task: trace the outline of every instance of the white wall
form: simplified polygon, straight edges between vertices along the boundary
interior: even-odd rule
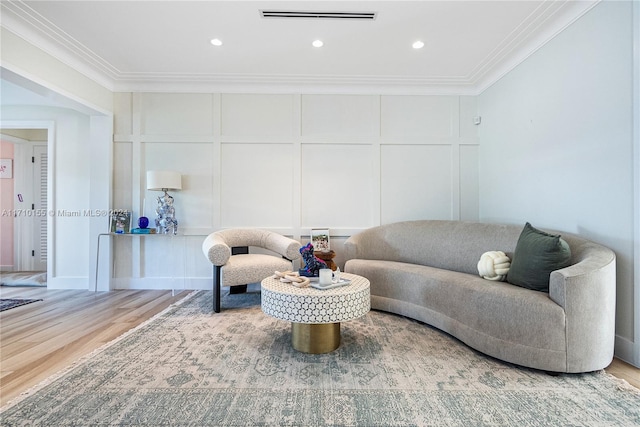
[[[617,254],[617,290],[616,355],[630,361],[634,331],[634,262],[639,262],[634,256],[634,197],[632,69],[633,48],[631,2],[602,2],[545,46],[479,96],[479,108],[482,119],[480,130],[480,220],[492,222],[522,223],[529,221],[536,226],[576,233],[612,248]]]
[[[92,218],[81,213],[91,208],[90,191],[89,160],[91,156],[89,131],[90,127],[89,116],[67,109],[51,107],[12,107],[4,106],[2,110],[2,122],[18,128],[22,122],[24,127],[32,127],[34,123],[50,124],[51,130],[48,148],[49,167],[48,222],[48,280],[47,284],[49,288],[67,288],[88,289],[89,266],[90,254],[95,253],[90,246],[91,238],[89,228]],[[107,219],[104,219],[106,231]]]
[[[330,227],[332,248],[337,252],[336,262],[341,266],[341,243],[351,234],[378,224],[411,219],[453,219],[474,220],[478,219],[477,158],[477,129],[472,120],[477,113],[474,97],[346,95],[118,93],[115,98],[114,208],[132,209],[137,220],[144,204],[146,216],[153,220],[156,193],[146,191],[145,172],[152,169],[173,169],[183,174],[183,190],[173,194],[181,233],[207,234],[218,229],[234,227],[259,227],[274,230],[307,243],[311,227]],[[175,277],[187,276],[177,287],[210,289],[211,267],[199,249],[203,238],[175,239],[173,243],[152,237],[116,237],[116,287],[127,288],[171,287],[176,285]]]

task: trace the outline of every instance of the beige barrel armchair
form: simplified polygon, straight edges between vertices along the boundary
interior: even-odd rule
[[[248,284],[261,282],[265,278],[274,274],[274,271],[285,271],[293,269],[293,261],[301,257],[299,250],[301,246],[298,241],[268,230],[247,228],[219,230],[210,234],[204,241],[202,247],[203,253],[213,265],[213,309],[215,313],[220,313],[220,300],[221,286],[230,286],[230,293],[239,293],[245,291]],[[269,253],[250,253],[250,247],[262,249]]]

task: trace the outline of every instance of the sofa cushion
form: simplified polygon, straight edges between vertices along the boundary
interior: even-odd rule
[[[570,264],[571,252],[567,243],[558,234],[550,234],[537,229],[527,222],[518,239],[509,271],[507,275],[507,281],[511,284],[534,290],[545,292],[549,291],[550,272],[566,267]]]

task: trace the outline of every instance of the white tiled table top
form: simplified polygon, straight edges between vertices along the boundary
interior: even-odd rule
[[[285,283],[271,277],[265,278],[261,283],[261,305],[264,313],[276,318],[297,323],[316,324],[342,322],[358,318],[366,314],[370,309],[370,285],[368,279],[354,274],[342,273],[341,278],[352,280],[349,285],[323,290],[310,287],[304,288],[299,288],[289,283]]]

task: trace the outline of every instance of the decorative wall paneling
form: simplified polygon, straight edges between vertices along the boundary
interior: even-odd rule
[[[336,260],[342,267],[342,244],[350,235],[377,224],[416,219],[451,219],[474,220],[478,219],[478,143],[473,118],[476,114],[476,97],[345,95],[120,93],[115,96],[114,207],[132,209],[136,220],[142,210],[153,222],[156,193],[145,190],[145,171],[153,169],[172,169],[183,173],[183,190],[173,193],[180,232],[202,234],[230,227],[258,227],[270,229],[308,243],[310,228],[330,227],[332,248],[337,252]],[[199,248],[204,237],[168,240],[135,237],[128,239],[115,238],[115,288],[210,288],[211,267]]]

